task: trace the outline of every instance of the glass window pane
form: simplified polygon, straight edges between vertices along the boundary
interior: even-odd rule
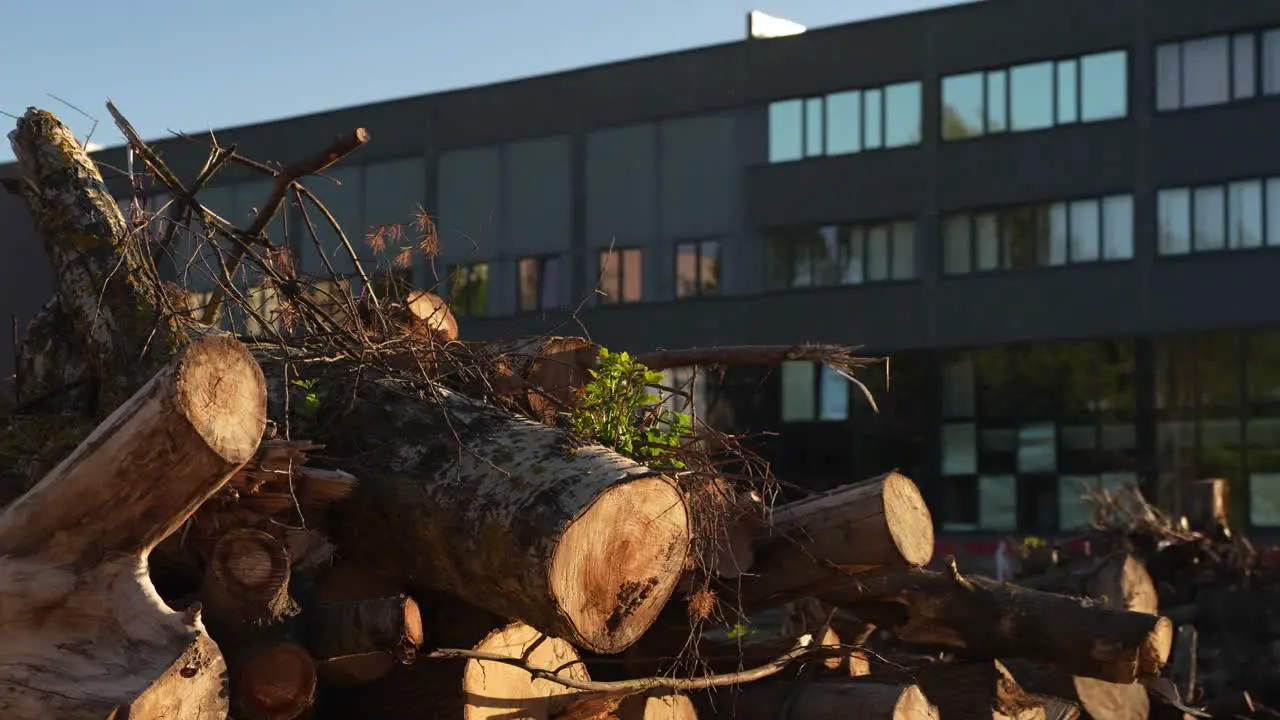
[[[519,310],[524,311],[533,311],[538,309],[538,302],[540,295],[538,268],[538,258],[523,258],[518,261],[519,303]]]
[[[1056,116],[1058,124],[1075,123],[1079,118],[1078,77],[1078,66],[1076,60],[1067,60],[1057,62],[1056,75],[1056,97],[1057,101]]]
[[[911,221],[896,222],[892,227],[893,236],[892,261],[892,278],[898,280],[915,278],[915,244],[916,240],[915,223]]]
[[[1093,476],[1062,475],[1058,480],[1059,528],[1063,530],[1083,529],[1093,520],[1093,507],[1086,501],[1087,493],[1098,491],[1098,478]]]
[[[1003,70],[986,73],[986,131],[990,133],[1005,132],[1008,128],[1007,72]]]
[[[1233,98],[1238,99],[1253,98],[1256,94],[1256,70],[1255,37],[1252,33],[1234,35],[1232,42],[1233,55],[1232,62],[1232,82]]]
[[[1036,238],[1035,215],[1032,207],[1009,208],[1000,212],[1003,249],[1003,266],[1010,269],[1032,267],[1035,263],[1037,243]]]
[[[867,232],[866,249],[866,275],[868,281],[886,280],[889,276],[889,254],[890,250],[889,237],[889,226],[881,224],[870,227]]]
[[[836,226],[823,226],[817,230],[816,242],[813,249],[815,284],[823,286],[831,285],[835,280],[839,259],[839,241],[840,229]]]
[[[1070,256],[1073,263],[1098,261],[1100,255],[1100,221],[1099,204],[1096,199],[1073,201],[1070,206]]]
[[[781,413],[783,422],[801,422],[815,420],[815,397],[814,364],[806,361],[787,361],[781,365]]]
[[[1054,110],[1053,103],[1053,62],[1041,62],[1014,67],[1010,71],[1011,127],[1013,131],[1026,131],[1047,128],[1053,125]]]
[[[1158,197],[1158,252],[1162,255],[1173,255],[1189,253],[1191,248],[1190,205],[1190,191],[1185,188],[1159,190]]]
[[[1272,473],[1254,472],[1249,474],[1249,498],[1250,522],[1254,525],[1261,527],[1269,527],[1280,526],[1280,473]]]
[[[1051,205],[1049,211],[1049,251],[1045,260],[1048,265],[1054,266],[1066,264],[1068,255],[1068,212],[1066,203],[1058,202]]]
[[[823,116],[823,98],[810,98],[805,101],[805,153],[807,157],[819,156],[823,154],[824,143]]]
[[[839,421],[848,419],[850,382],[841,375],[826,365],[821,365],[819,371],[819,419],[825,421]]]
[[[1262,185],[1261,181],[1244,181],[1230,184],[1228,190],[1229,199],[1228,212],[1228,246],[1232,248],[1252,248],[1261,247],[1263,240],[1263,214]]]
[[[626,302],[638,302],[642,299],[643,263],[642,253],[640,249],[627,249],[622,252],[622,299]]]
[[[1178,42],[1158,46],[1156,53],[1156,110],[1175,110],[1181,105],[1181,46]]]
[[[861,284],[864,280],[864,241],[865,231],[862,226],[853,226],[845,228],[842,234],[840,249],[840,284]]]
[[[769,110],[769,161],[774,163],[791,161],[801,159],[803,152],[803,101],[798,99],[771,103]]]
[[[1019,473],[1053,473],[1057,470],[1056,447],[1056,425],[1050,421],[1023,425],[1017,429],[1017,467]]]
[[[677,245],[676,252],[676,283],[675,292],[677,298],[695,297],[698,293],[698,252],[696,243],[685,242]]]
[[[1262,63],[1262,90],[1264,94],[1280,94],[1280,30],[1269,30],[1263,34]]]
[[[704,240],[699,245],[698,271],[699,275],[699,290],[702,295],[714,295],[719,294],[720,288],[719,258],[720,242],[713,240]]]
[[[982,213],[975,218],[975,237],[977,249],[977,270],[982,271],[994,270],[999,267],[1000,257],[1000,244],[998,218],[995,213]]]
[[[942,139],[949,140],[978,136],[982,134],[983,124],[983,73],[971,73],[942,78],[942,108],[941,127]]]
[[[561,263],[559,257],[545,257],[542,262],[540,284],[539,309],[553,309],[561,306],[561,296],[562,282]]]
[[[1267,235],[1266,244],[1273,247],[1280,246],[1280,178],[1272,178],[1267,180],[1266,187],[1266,211]]]
[[[1080,61],[1081,87],[1081,121],[1088,122],[1125,117],[1128,109],[1128,80],[1127,51],[1120,50],[1083,56]]]
[[[886,147],[903,147],[919,144],[921,137],[922,109],[922,86],[919,81],[891,85],[885,88],[885,111],[886,115],[885,140]]]
[[[1194,188],[1193,195],[1194,249],[1198,251],[1209,250],[1219,250],[1225,248],[1225,202],[1223,189],[1220,185]]]
[[[979,526],[985,530],[1015,530],[1017,526],[1017,486],[1016,477],[1011,475],[983,476],[979,478],[978,486],[979,498]]]
[[[965,274],[971,272],[971,258],[972,246],[970,216],[962,214],[948,217],[943,220],[942,232],[943,252],[943,274],[948,275]]]
[[[1223,103],[1229,99],[1229,83],[1228,36],[1218,36],[1183,42],[1182,47],[1182,107],[1187,108]]]
[[[877,149],[883,147],[883,110],[882,91],[877,89],[863,91],[864,103],[864,147],[868,149]]]
[[[826,152],[831,155],[853,153],[861,150],[861,91],[848,91],[826,96]]]
[[[598,262],[599,283],[598,288],[601,294],[598,301],[602,304],[614,304],[620,301],[621,290],[620,253],[606,250],[599,253]]]
[[[1134,233],[1134,220],[1132,195],[1118,195],[1104,198],[1102,202],[1103,236],[1103,257],[1108,260],[1125,260],[1133,258]]]
[[[977,439],[976,425],[972,423],[950,423],[942,425],[941,442],[942,447],[941,470],[942,475],[965,475],[977,473],[977,455],[976,451]]]
[[[975,384],[974,365],[970,356],[963,356],[946,362],[941,367],[941,409],[943,418],[969,418],[975,415]]]

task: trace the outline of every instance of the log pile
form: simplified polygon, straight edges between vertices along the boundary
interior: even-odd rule
[[[912,480],[894,472],[771,507],[776,482],[734,438],[684,419],[648,395],[665,368],[804,360],[826,363],[850,377],[866,363],[844,348],[718,348],[615,356],[580,338],[534,338],[498,343],[467,342],[440,297],[423,291],[402,297],[372,293],[366,264],[336,222],[331,227],[367,291],[320,299],[319,280],[299,275],[265,231],[286,199],[306,218],[333,219],[301,182],[370,140],[362,129],[340,138],[315,157],[285,166],[262,165],[216,144],[198,177],[181,181],[111,105],[107,106],[151,179],[174,198],[168,221],[122,216],[100,173],[65,126],[49,112],[29,109],[10,136],[22,177],[9,185],[31,208],[59,282],[57,296],[31,325],[13,382],[0,481],[17,498],[0,511],[0,714],[7,718],[495,718],[1005,718],[1146,717],[1150,683],[1164,676],[1176,635],[1126,562],[1018,586],[961,573],[953,561],[934,571],[930,512]],[[176,234],[208,244],[224,282],[203,308],[191,308],[184,290],[161,281],[155,260]],[[274,189],[244,228],[201,205],[197,192],[231,161],[271,177]],[[226,304],[267,330],[253,337],[214,325]],[[277,294],[277,316],[265,317],[238,282],[247,278]]]
[[[1122,701],[1113,689],[1091,688],[1079,679],[1053,678],[1039,669],[1022,668],[1024,673],[1037,673],[1023,685],[1075,698],[1086,708],[1092,704],[1114,706],[1150,703],[1152,715],[1215,717],[1277,717],[1280,706],[1280,624],[1273,618],[1280,603],[1280,575],[1277,571],[1275,551],[1259,551],[1248,539],[1232,532],[1229,516],[1228,485],[1222,478],[1190,482],[1179,492],[1180,507],[1156,508],[1135,487],[1089,495],[1096,515],[1090,528],[1076,536],[1059,539],[1052,547],[1031,542],[1024,548],[1018,584],[1093,598],[1104,606],[1161,614],[1175,624],[1169,661],[1160,678],[1146,682],[1148,697]],[[1116,717],[1132,715],[1096,712]]]

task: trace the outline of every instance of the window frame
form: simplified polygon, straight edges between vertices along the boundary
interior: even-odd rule
[[[448,279],[448,302],[451,312],[457,317],[488,317],[488,292],[492,278],[493,263],[489,261],[456,262],[451,267]],[[467,279],[464,287],[469,288],[474,281],[476,270],[483,269],[485,274],[483,289],[483,295],[474,295],[468,296],[469,303],[465,306],[457,302],[457,280],[460,273],[465,272]],[[480,311],[476,312],[474,306],[478,304]]]
[[[1280,23],[1261,26],[1235,27],[1209,33],[1175,35],[1152,43],[1153,83],[1150,107],[1157,116],[1268,101],[1280,98],[1280,86],[1273,92],[1268,93],[1264,75],[1266,67],[1265,60],[1267,33],[1280,31]],[[1225,82],[1226,101],[1190,106],[1185,106],[1186,45],[1193,42],[1218,38],[1225,39],[1227,64]],[[1176,48],[1177,72],[1175,87],[1177,96],[1172,107],[1160,107],[1160,54],[1168,48]],[[1238,45],[1242,38],[1247,38],[1252,50],[1251,65],[1251,89],[1242,94],[1237,87],[1239,67]]]
[[[833,157],[858,154],[871,151],[893,150],[919,146],[923,143],[924,127],[924,80],[919,78],[907,78],[875,85],[842,89],[820,94],[787,97],[768,101],[765,114],[766,136],[765,165],[778,165],[824,157]],[[888,90],[900,86],[914,86],[918,108],[914,143],[892,144],[888,142],[889,115]],[[857,92],[858,121],[856,149],[832,153],[830,130],[832,117],[828,109],[832,97]],[[774,160],[772,121],[774,109],[787,103],[798,103],[800,110],[799,156]],[[868,115],[875,115],[875,124],[867,122]],[[819,137],[811,141],[811,132],[816,132]],[[820,147],[820,151],[811,152],[811,146]],[[870,113],[873,104],[875,112]]]
[[[824,363],[801,360],[793,360],[782,363],[778,370],[778,423],[783,426],[802,424],[819,424],[828,425],[851,422],[853,415],[853,400],[851,384]],[[786,388],[785,375],[788,368],[798,368],[802,365],[807,365],[810,375],[811,391],[809,412],[802,418],[789,418],[786,414]],[[843,411],[840,417],[822,417],[828,395],[824,390],[824,380],[833,374],[841,380],[841,387],[844,392]]]
[[[836,288],[914,282],[921,280],[919,262],[920,218],[916,216],[778,227],[765,230],[765,263],[763,270],[765,293],[800,292]],[[797,240],[802,234],[820,236],[826,229],[832,229],[835,237],[835,254],[831,260],[830,272],[824,275],[814,274],[815,281],[807,285],[794,285],[796,252],[786,252],[785,285],[776,286],[773,280],[778,256],[775,243],[784,240]],[[887,242],[885,259],[886,277],[872,280],[868,274],[868,239],[871,230],[880,228],[886,231]],[[895,276],[898,257],[898,238],[896,230],[901,225],[910,226],[910,273],[904,277]],[[845,281],[847,266],[854,257],[860,258],[861,264],[859,279],[853,283]],[[788,242],[790,251],[797,243]]]
[[[723,276],[722,267],[724,252],[724,236],[709,236],[700,238],[675,241],[672,259],[673,295],[675,300],[684,301],[712,297],[719,297],[723,295]],[[697,291],[692,294],[681,294],[680,263],[681,247],[692,246],[696,249],[694,256],[696,273],[694,285]],[[710,243],[716,243],[715,283],[716,291],[712,293],[704,292],[703,269],[704,246]]]
[[[562,253],[542,253],[534,255],[528,255],[519,257],[516,262],[515,284],[516,298],[516,314],[554,311],[563,307],[563,303],[557,300],[548,305],[546,295],[546,270],[548,261],[553,261],[557,264],[560,271],[558,279],[562,285],[564,281],[566,267],[565,258]],[[537,298],[536,307],[528,308],[524,306],[523,269],[524,264],[531,261],[535,263],[537,284]]]
[[[1207,255],[1263,252],[1280,250],[1280,202],[1274,208],[1269,200],[1271,187],[1280,188],[1280,173],[1272,175],[1254,175],[1238,176],[1207,182],[1163,186],[1155,188],[1155,233],[1156,237],[1155,256],[1158,261],[1167,262]],[[1231,190],[1233,186],[1257,183],[1261,194],[1261,220],[1259,244],[1255,246],[1232,246],[1233,215]],[[1164,253],[1159,242],[1161,217],[1159,211],[1161,196],[1171,192],[1186,192],[1188,201],[1186,219],[1190,234],[1186,252]],[[1223,246],[1219,248],[1202,248],[1198,243],[1196,228],[1196,191],[1213,188],[1220,190],[1223,202]],[[1278,245],[1269,242],[1272,237],[1276,237]],[[1280,189],[1275,196],[1280,200]]]
[[[644,247],[637,245],[635,246],[622,246],[600,249],[597,253],[597,269],[600,275],[600,281],[596,296],[596,304],[603,307],[633,304],[644,302]],[[633,300],[626,299],[626,270],[629,266],[625,257],[635,251],[640,270],[640,280],[639,295]],[[618,290],[618,297],[613,299],[604,291],[603,280],[606,275],[610,275]],[[610,264],[606,266],[606,259],[611,257]]]

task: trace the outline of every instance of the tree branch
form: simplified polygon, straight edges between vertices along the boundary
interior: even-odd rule
[[[534,677],[551,681],[570,688],[586,692],[611,693],[632,693],[655,689],[691,691],[753,682],[776,674],[792,662],[812,654],[814,650],[829,651],[829,648],[810,648],[814,636],[807,634],[800,637],[791,650],[766,664],[744,671],[726,674],[716,674],[693,678],[654,677],[615,681],[582,681],[532,665],[522,658],[471,650],[442,648],[429,653],[424,657],[435,659],[469,659],[507,664],[524,670]]]

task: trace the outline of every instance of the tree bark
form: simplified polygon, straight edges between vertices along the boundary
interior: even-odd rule
[[[545,632],[596,652],[618,653],[638,639],[667,601],[681,575],[690,544],[689,515],[682,492],[668,479],[601,446],[578,443],[566,432],[542,426],[434,385],[431,399],[389,379],[362,382],[333,426],[331,451],[361,458],[361,484],[346,515],[344,543],[347,556],[413,588],[431,585],[504,617],[517,618]]]
[[[0,645],[0,716],[8,718],[129,718],[220,717],[227,707],[221,695],[224,660],[205,631],[197,608],[181,614],[166,607],[147,576],[147,555],[253,455],[265,427],[265,389],[261,371],[245,348],[231,338],[212,338],[194,342],[95,429],[63,462],[0,514],[0,622],[6,637]]]
[[[701,718],[717,717],[738,720],[775,720],[780,717],[788,717],[792,720],[825,720],[839,717],[858,718],[862,720],[939,720],[939,711],[916,685],[900,685],[862,680],[832,682],[815,682],[800,684],[759,682],[721,692],[700,694],[694,697]]]
[[[1130,684],[1139,678],[1158,676],[1168,657],[1172,640],[1172,625],[1167,619],[1144,613],[1111,610],[1094,606],[1087,601],[1023,588],[975,576],[963,577],[953,567],[947,573],[917,570],[860,578],[839,589],[827,590],[820,599],[849,610],[858,617],[888,629],[906,642],[956,648],[972,659],[1019,657],[1053,664],[1073,674]]]
[[[396,596],[336,602],[319,602],[308,608],[308,636],[313,656],[322,661],[340,658],[380,654],[390,656],[402,662],[412,662],[424,639],[424,630],[417,602],[405,595]]]
[[[589,341],[578,337],[531,337],[512,340],[469,344],[466,357],[484,370],[482,381],[489,383],[493,395],[509,405],[548,425],[555,424],[556,414],[572,410],[583,388],[591,379],[589,372],[597,366],[600,347]]]
[[[314,595],[314,602],[325,605],[334,605],[402,596],[403,587],[371,573],[368,569],[349,561],[339,561],[318,578]],[[358,655],[325,657],[327,651],[322,642],[321,647],[313,648],[313,652],[321,661],[319,667],[321,677],[325,682],[339,686],[350,686],[371,683],[385,677],[395,669],[398,658],[390,652],[367,653]],[[422,636],[426,634],[422,609],[415,604],[419,616],[417,622]],[[412,627],[413,620],[406,615],[406,628]]]
[[[1017,659],[1004,661],[1014,678],[1029,692],[1068,700],[1078,705],[1084,717],[1094,720],[1147,720],[1150,710],[1150,701],[1145,687],[1139,683],[1115,683],[1093,678],[1074,676],[1060,668],[1052,667]]]
[[[72,132],[51,113],[30,107],[8,136],[21,171],[21,180],[13,184],[29,206],[53,267],[59,307],[74,327],[64,338],[87,363],[98,383],[97,409],[101,416],[117,406],[170,359],[181,335],[174,323],[163,318],[160,300],[141,279],[147,272],[148,260],[136,236],[132,236],[95,163],[86,154]]]
[[[823,588],[848,584],[850,577],[882,570],[923,566],[931,560],[934,547],[932,516],[915,483],[899,473],[891,473],[776,507],[757,540],[752,573],[733,582],[737,602],[748,613],[797,598],[820,595]]]
[[[1158,594],[1154,584],[1142,561],[1131,554],[1116,552],[1100,558],[1087,557],[1052,568],[1040,576],[1018,579],[1018,584],[1024,587],[1061,594],[1092,598],[1113,609],[1155,614],[1158,610]]]

